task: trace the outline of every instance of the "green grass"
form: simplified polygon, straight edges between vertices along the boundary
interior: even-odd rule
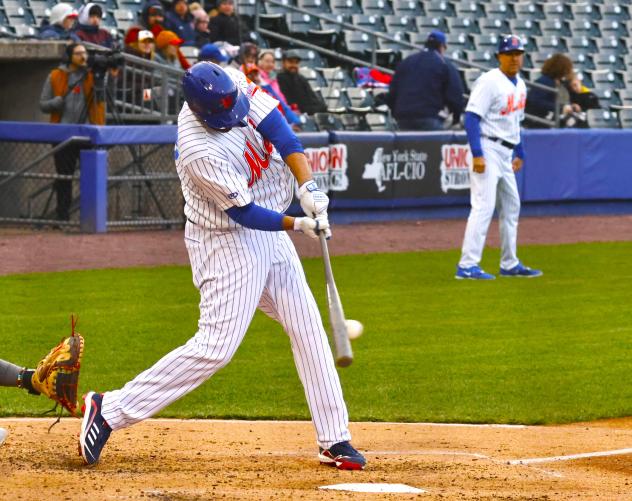
[[[456,281],[452,278],[458,255],[457,251],[334,257],[333,266],[347,316],[365,323],[365,335],[353,343],[356,359],[351,367],[339,370],[352,420],[532,423],[557,423],[632,415],[632,322],[632,243],[597,243],[572,245],[521,247],[521,258],[528,264],[544,268],[545,276],[539,279],[499,279],[493,282]],[[185,342],[196,331],[198,298],[188,267],[163,267],[150,269],[102,270],[0,277],[0,357],[21,365],[32,365],[69,330],[69,312],[80,314],[79,331],[87,338],[80,389],[116,389],[172,349]],[[161,416],[303,419],[309,418],[302,390],[294,369],[288,339],[277,324],[258,313],[232,363],[198,389],[162,412]],[[35,415],[47,409],[49,402],[12,389],[0,389],[0,415]],[[321,261],[312,259],[303,261],[311,285],[324,313],[324,281]],[[498,251],[488,248],[483,264],[489,271],[497,271]]]

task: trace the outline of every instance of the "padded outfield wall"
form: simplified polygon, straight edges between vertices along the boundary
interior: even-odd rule
[[[471,155],[463,133],[416,133],[408,132],[386,133],[332,132],[300,134],[318,183],[332,199],[332,217],[341,221],[446,216],[466,213],[469,199],[469,170]],[[173,225],[181,212],[181,199],[171,153],[176,136],[176,126],[81,126],[18,122],[0,122],[0,145],[3,149],[0,172],[0,200],[13,200],[10,204],[0,202],[0,219],[10,213],[12,223],[20,220],[20,201],[29,195],[29,185],[19,176],[3,184],[9,173],[20,171],[28,161],[24,153],[19,158],[11,153],[18,148],[32,148],[31,157],[45,153],[52,145],[70,136],[88,137],[94,148],[106,152],[99,155],[86,155],[81,170],[83,179],[76,189],[91,182],[100,183],[89,188],[90,194],[77,192],[77,207],[96,217],[108,219],[99,223],[99,228],[126,225],[159,224],[162,219]],[[583,212],[601,213],[610,211],[629,212],[632,205],[632,131],[628,130],[568,130],[524,131],[526,166],[517,176],[520,193],[527,213],[533,207],[540,213],[576,212],[579,206]],[[128,177],[144,190],[152,186],[144,204],[124,197],[138,197],[138,190],[118,190],[116,196],[118,212],[114,215],[112,207],[89,208],[96,203],[113,205],[113,179],[119,186],[127,180],[112,165],[118,162],[120,148],[139,148],[139,154],[126,158],[136,174]],[[141,172],[133,166],[136,159],[143,160],[142,148],[153,148],[154,160],[144,163]],[[40,175],[55,175],[50,157],[35,168]],[[157,215],[151,211],[156,202],[163,206]],[[95,229],[94,223],[84,224],[83,230]],[[124,211],[134,207],[133,215]]]

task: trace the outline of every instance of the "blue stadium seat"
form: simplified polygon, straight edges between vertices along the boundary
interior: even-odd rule
[[[540,28],[540,21],[535,20],[531,19],[526,19],[518,18],[509,20],[510,29],[512,33],[519,33],[525,36],[542,35],[542,32]]]
[[[306,9],[316,12],[320,14],[330,13],[331,9],[325,0],[297,0],[297,6]]]
[[[422,8],[422,4],[415,0],[393,0],[393,10],[396,15],[412,17],[422,16],[426,15],[424,9]]]
[[[618,111],[618,116],[620,123],[621,128],[625,128],[627,129],[632,128],[632,109],[623,109]]]
[[[564,37],[572,35],[568,22],[561,20],[555,19],[553,20],[543,20],[539,22],[540,29],[543,35],[553,35],[559,37]]]
[[[379,32],[384,32],[385,28],[383,18],[381,15],[376,15],[354,14],[352,17],[352,22],[355,26],[374,31]]]
[[[600,7],[598,5],[594,5],[589,2],[583,2],[585,3],[570,4],[570,8],[572,15],[572,19],[577,20],[582,20],[595,21],[601,19],[600,11]]]
[[[627,6],[615,2],[610,4],[610,2],[601,6],[601,15],[603,20],[625,21],[630,20],[630,14]]]
[[[516,18],[523,19],[537,20],[544,19],[545,17],[543,9],[541,5],[535,2],[531,1],[526,1],[524,2],[519,2],[513,5],[514,10]]]
[[[588,20],[582,19],[584,20],[572,20],[568,21],[569,25],[571,31],[573,36],[585,36],[594,37],[601,36],[599,25],[595,22]]]
[[[603,20],[599,22],[599,27],[600,31],[603,36],[625,37],[629,36],[629,32],[625,22],[614,20]]]

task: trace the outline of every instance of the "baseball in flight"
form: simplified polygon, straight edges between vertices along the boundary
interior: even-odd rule
[[[346,323],[347,332],[349,339],[353,340],[358,338],[362,335],[364,328],[363,324],[356,320],[348,319],[344,322]]]

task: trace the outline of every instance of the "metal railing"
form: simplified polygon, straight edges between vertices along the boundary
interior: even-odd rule
[[[351,24],[340,19],[334,14],[330,15],[296,6],[290,5],[278,0],[265,0],[265,3],[281,7],[288,12],[296,12],[304,14],[338,25],[341,29],[344,28],[368,35],[371,42],[371,61],[364,60],[348,56],[332,50],[326,49],[317,45],[261,28],[261,6],[264,2],[260,0],[256,0],[255,7],[255,30],[264,36],[309,49],[336,59],[375,68],[389,74],[395,73],[392,69],[376,65],[378,53],[377,42],[378,38],[393,43],[403,48],[410,49],[423,50],[424,46],[402,40],[383,33]],[[527,87],[540,89],[555,94],[554,120],[549,120],[530,114],[524,115],[531,121],[550,127],[560,127],[560,116],[559,93],[558,89],[543,85],[529,80],[524,80]],[[454,58],[444,53],[445,58],[459,67],[475,68],[485,71],[492,69],[491,67],[472,62]]]

